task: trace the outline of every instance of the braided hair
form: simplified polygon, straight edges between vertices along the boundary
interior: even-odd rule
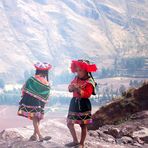
[[[95,87],[97,87],[97,83],[96,83],[94,78],[91,72],[88,72],[88,74],[90,77],[90,79],[91,77],[94,82],[95,84]],[[85,60],[79,59],[81,60],[77,60],[81,62],[87,62],[85,63],[90,64],[90,61],[89,60]],[[95,91],[94,90],[93,95],[96,95]]]
[[[37,75],[41,75],[40,74],[44,76],[42,77],[45,77],[48,82],[48,70],[36,70],[35,74]]]

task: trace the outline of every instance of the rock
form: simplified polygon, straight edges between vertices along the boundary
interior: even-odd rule
[[[133,137],[134,139],[138,139],[138,138],[144,142],[144,143],[148,143],[148,128],[142,127],[141,126],[141,130],[140,130],[133,132]]]
[[[137,142],[142,145],[144,144],[144,140],[143,142],[140,138],[137,137],[135,137],[133,138],[135,143],[137,143]]]
[[[110,128],[106,131],[103,132],[106,134],[112,135],[114,138],[121,138],[122,136],[120,130],[117,128]]]
[[[104,139],[104,141],[111,143],[115,143],[115,139],[112,137],[106,137],[108,138]]]
[[[97,131],[89,131],[89,135],[96,138],[99,136]]]
[[[5,141],[1,141],[0,139],[0,148],[8,148],[8,146],[6,142]]]
[[[143,145],[137,142],[134,142],[133,145],[134,146],[141,148],[143,148]]]
[[[95,130],[97,131],[89,131],[89,136],[94,137],[96,140],[98,138],[103,141],[111,143],[115,143],[115,140],[113,136],[109,135],[106,134],[99,130]]]
[[[15,142],[11,144],[11,148],[45,148],[41,143],[37,142],[23,141],[19,141],[21,142]]]
[[[9,130],[3,130],[0,134],[0,138],[4,140],[12,140],[17,139],[18,140],[22,140],[23,138],[18,132]]]
[[[148,136],[146,136],[144,137],[139,138],[146,143],[148,144]]]
[[[121,124],[128,120],[132,118],[132,115],[138,112],[145,111],[143,110],[148,110],[148,83],[145,83],[145,84],[137,89],[129,90],[127,90],[127,92],[128,96],[121,97],[103,106],[96,112],[92,115],[93,120],[93,124],[92,124],[87,127],[91,130],[96,130],[100,127],[101,127],[105,125],[114,125]],[[146,115],[142,116],[140,117],[142,118],[146,117],[144,116]],[[131,93],[131,95],[128,94]],[[127,97],[129,98],[124,98]]]
[[[133,128],[135,127],[132,126],[124,126],[126,127],[122,128],[119,135],[121,136],[125,136],[132,137],[133,132]]]
[[[143,112],[138,112],[132,115],[131,118],[131,119],[138,120],[136,119],[141,119],[148,118],[148,111],[141,111]]]
[[[133,139],[130,137],[125,136],[121,138],[122,143],[125,144],[133,144]]]

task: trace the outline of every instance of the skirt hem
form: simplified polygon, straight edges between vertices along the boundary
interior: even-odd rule
[[[84,120],[77,120],[67,119],[67,123],[75,124],[79,124],[79,125],[83,124],[87,125],[88,124],[92,124],[93,123],[92,119]]]
[[[37,117],[40,121],[41,120],[44,118],[44,114],[42,114],[39,112],[33,113],[27,112],[20,110],[19,110],[17,114],[18,114],[18,116],[26,117],[27,118],[31,120],[33,120],[33,117]]]

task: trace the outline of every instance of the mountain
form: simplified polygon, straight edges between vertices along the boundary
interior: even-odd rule
[[[53,75],[61,75],[63,72],[68,71],[69,64],[71,59],[86,58],[96,63],[100,67],[104,66],[108,67],[112,65],[113,61],[116,56],[148,56],[148,52],[146,48],[147,34],[147,28],[148,24],[147,19],[147,14],[148,0],[131,0],[133,1],[124,0],[55,0],[0,0],[0,17],[1,21],[0,28],[0,38],[1,36],[0,45],[0,78],[6,79],[6,82],[17,82],[24,78],[24,71],[31,70],[33,67],[33,63],[37,61],[46,61],[52,63],[53,67]]]

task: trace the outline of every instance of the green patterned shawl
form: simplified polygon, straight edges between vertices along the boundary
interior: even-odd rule
[[[24,92],[34,97],[35,98],[40,100],[46,103],[48,99],[50,92],[50,86],[48,85],[46,85],[40,82],[40,81],[33,77],[32,77],[28,79],[23,89]]]

